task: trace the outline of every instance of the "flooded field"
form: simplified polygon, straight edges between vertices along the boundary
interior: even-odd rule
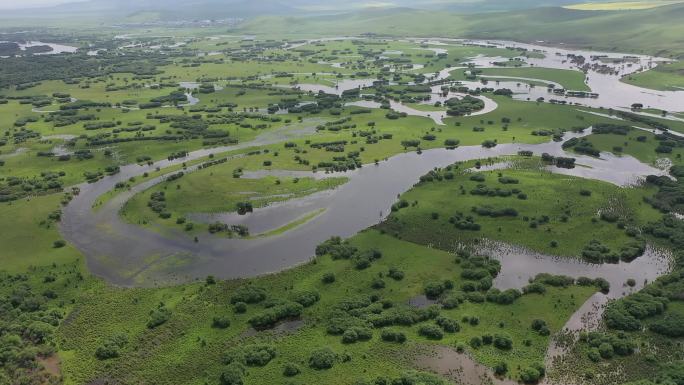
[[[416,359],[415,364],[419,369],[426,370],[439,374],[456,383],[464,385],[516,385],[520,383],[510,379],[502,378],[495,376],[490,368],[480,364],[467,354],[463,352],[457,352],[454,348],[443,346],[437,346],[426,348],[427,351],[418,355]]]
[[[525,57],[526,67],[545,68],[581,71],[586,71],[585,82],[595,97],[576,97],[565,94],[555,94],[552,90],[562,88],[561,85],[548,79],[487,75],[483,77],[490,80],[486,86],[480,81],[460,81],[446,83],[463,85],[472,89],[484,87],[507,88],[514,92],[513,97],[518,100],[535,101],[541,98],[581,106],[629,111],[632,104],[639,103],[645,107],[675,112],[684,111],[684,91],[652,91],[624,83],[620,79],[631,74],[651,69],[669,59],[643,55],[635,55],[584,50],[573,50],[506,41],[476,41],[457,39],[429,39],[426,44],[437,46],[424,49],[440,54],[448,52],[445,47],[465,44],[477,46],[516,49],[526,52],[540,53],[540,57]],[[317,92],[321,91],[339,95],[344,91],[359,88],[370,87],[376,79],[346,79],[339,82],[334,87],[311,84],[298,84],[298,88],[307,91]],[[453,92],[443,95],[440,91],[441,84],[445,82],[454,71],[463,71],[466,67],[450,67],[440,71],[433,78],[429,73],[427,82],[438,82],[440,85],[433,87],[431,99],[423,104],[432,104],[462,95]],[[430,117],[439,125],[446,115],[445,111],[426,112],[417,110],[398,102],[393,102],[391,108],[398,112],[405,112],[409,115]],[[463,65],[472,65],[476,68],[500,68],[495,63],[506,62],[509,58],[479,56],[468,59]],[[360,102],[353,104],[371,108],[379,108],[379,104],[371,102]],[[545,83],[555,88],[529,86],[523,82]],[[486,102],[485,113],[496,109],[496,103]],[[423,39],[410,39],[414,42],[427,42]],[[348,38],[335,38],[341,41]]]
[[[20,51],[25,51],[31,47],[46,46],[50,48],[50,51],[34,53],[32,54],[36,55],[48,55],[64,53],[73,53],[77,51],[78,47],[71,46],[62,44],[52,43],[48,43],[40,41],[24,41],[20,42],[15,42],[18,44]],[[1,43],[6,41],[0,41]]]

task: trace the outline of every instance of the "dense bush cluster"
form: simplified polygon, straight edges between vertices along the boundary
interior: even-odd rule
[[[508,217],[518,217],[518,211],[513,208],[509,208],[495,209],[489,206],[479,206],[477,207],[472,207],[471,211],[481,216],[488,216],[493,218]]]
[[[548,164],[552,164],[560,168],[573,169],[575,166],[576,159],[567,157],[555,157],[547,153],[543,153],[541,157],[543,162]]]
[[[614,329],[628,331],[634,331],[641,330],[643,326],[640,320],[660,314],[664,312],[669,301],[667,298],[649,294],[654,290],[646,290],[636,293],[626,297],[618,301],[612,302],[607,306],[603,316],[608,327]]]
[[[53,289],[59,285],[52,274],[44,278],[44,291],[37,290],[28,282],[29,278],[25,275],[11,275],[0,273],[0,280],[4,289],[0,296],[0,380],[11,379],[23,384],[40,384],[45,381],[37,370],[39,357],[50,357],[54,352],[53,342],[56,328],[63,320],[63,310],[58,307],[58,295]]]
[[[308,362],[310,367],[316,370],[322,370],[329,369],[333,367],[337,359],[337,355],[331,349],[327,348],[323,348],[313,351],[311,354]]]
[[[402,332],[397,331],[389,329],[383,329],[381,332],[381,339],[384,341],[389,342],[404,343],[406,340],[406,335]]]
[[[208,230],[210,234],[223,233],[227,233],[228,237],[232,237],[235,235],[242,237],[246,237],[249,236],[249,229],[247,226],[240,224],[234,225],[230,225],[220,222],[216,222],[208,225]]]
[[[32,178],[8,176],[0,181],[0,202],[8,202],[17,200],[33,194],[38,195],[42,195],[62,191],[63,187],[63,183],[61,179],[67,174],[62,171],[50,172],[52,171],[42,171],[39,177]]]
[[[342,336],[344,342],[354,342],[371,338],[370,329],[377,328],[384,328],[392,326],[410,326],[436,319],[439,315],[439,309],[435,306],[423,309],[394,306],[390,301],[381,301],[379,297],[375,296],[361,296],[347,299],[337,303],[328,313],[326,330],[328,334]],[[388,341],[403,342],[406,337],[385,328],[383,340]]]
[[[645,201],[657,209],[664,213],[684,213],[684,185],[678,181],[675,181],[665,176],[657,176],[651,175],[646,178],[647,183],[658,187],[658,192],[651,197],[645,199]],[[679,172],[678,167],[670,171]]]
[[[593,143],[591,143],[587,138],[584,137],[580,138],[572,138],[567,141],[563,143],[562,148],[567,150],[568,149],[574,149],[575,152],[596,157],[600,157],[600,151],[594,147]]]
[[[667,131],[671,128],[669,126],[662,122],[646,116],[629,112],[621,111],[617,111],[617,116],[630,121],[644,124],[653,128],[665,131]]]
[[[678,313],[668,313],[661,319],[655,321],[648,326],[650,330],[659,334],[674,338],[684,337],[684,317]]]
[[[316,256],[330,255],[333,260],[350,260],[357,270],[363,270],[369,268],[375,260],[382,258],[382,253],[376,249],[372,249],[360,251],[355,247],[342,240],[338,237],[333,237],[316,247]]]
[[[457,229],[462,230],[478,231],[481,229],[481,225],[475,222],[474,216],[469,215],[465,215],[459,211],[453,216],[449,218],[449,222],[453,224]]]
[[[263,288],[256,286],[251,285],[247,285],[239,288],[235,292],[230,299],[231,304],[241,303],[252,304],[258,303],[264,301],[267,297],[267,291]]]
[[[256,329],[266,329],[275,326],[279,321],[296,318],[300,316],[304,308],[301,304],[294,302],[284,302],[268,308],[258,313],[248,320],[249,324]]]
[[[608,123],[597,123],[592,126],[592,134],[611,134],[622,135],[624,136],[631,132],[634,129],[628,125],[620,125]]]
[[[444,104],[447,108],[447,114],[451,116],[459,116],[468,115],[472,113],[483,109],[485,105],[483,100],[467,95],[462,98],[452,98],[446,101]]]
[[[309,291],[304,291],[296,293],[292,296],[292,301],[298,303],[304,307],[309,307],[313,305],[320,300],[320,295],[317,291],[311,290],[307,290]]]
[[[255,344],[253,345],[248,345],[230,350],[224,353],[223,358],[223,362],[227,365],[237,363],[247,366],[254,367],[262,367],[267,365],[270,361],[276,357],[276,350],[272,345],[262,344]]]
[[[105,360],[115,358],[120,356],[120,350],[126,346],[128,342],[128,337],[124,334],[117,334],[103,341],[102,345],[97,348],[95,355],[99,360]]]
[[[619,252],[612,252],[612,250],[597,240],[592,240],[582,249],[582,257],[586,260],[593,263],[617,263],[620,261],[630,262],[643,255],[646,249],[646,245],[645,241],[641,239],[637,239],[629,242],[621,246]]]
[[[590,332],[580,334],[579,342],[588,344],[589,349],[587,355],[592,361],[598,361],[601,359],[608,359],[612,358],[616,355],[621,356],[627,356],[632,354],[636,348],[636,345],[626,333],[612,333]]]
[[[153,329],[166,323],[171,317],[171,311],[164,306],[161,306],[152,310],[150,313],[149,318],[147,322],[147,326],[149,329]]]

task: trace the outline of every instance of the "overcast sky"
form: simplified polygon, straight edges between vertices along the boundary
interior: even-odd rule
[[[0,0],[0,9],[15,9],[35,7],[43,6],[47,6],[70,2],[79,1],[77,0]]]

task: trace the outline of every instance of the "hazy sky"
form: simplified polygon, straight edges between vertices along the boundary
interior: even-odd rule
[[[0,0],[0,9],[14,9],[35,7],[42,6],[48,6],[53,5],[70,2],[79,1],[77,0]]]

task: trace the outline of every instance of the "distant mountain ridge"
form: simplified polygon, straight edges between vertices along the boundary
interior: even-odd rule
[[[7,11],[0,18],[16,16],[21,17],[32,16],[36,17],[74,15],[98,15],[110,18],[125,18],[131,15],[147,12],[157,15],[160,20],[215,19],[235,17],[248,18],[265,15],[293,15],[338,12],[348,12],[361,9],[365,7],[402,8],[449,11],[463,13],[473,13],[507,11],[573,4],[576,0],[419,0],[392,0],[375,3],[361,0],[342,2],[338,0],[164,0],[85,0],[50,7],[11,11]],[[595,2],[604,2],[608,0],[595,0]]]

